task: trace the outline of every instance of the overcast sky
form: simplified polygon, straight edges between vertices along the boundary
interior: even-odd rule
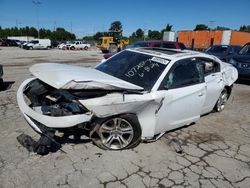
[[[4,0],[0,0],[0,26],[4,28],[18,26],[18,27],[31,26],[37,27],[37,19],[39,22],[40,27],[53,30],[56,27],[64,27],[65,29],[74,33],[79,37],[87,35],[92,35],[98,31],[106,31],[110,28],[110,23],[117,20],[121,21],[123,26],[124,35],[129,36],[133,32],[139,28],[146,30],[162,30],[168,23],[173,25],[173,30],[192,30],[196,24],[205,24],[212,28],[218,25],[237,29],[243,24],[250,25],[250,0],[204,0],[176,0],[172,1],[162,0],[125,0],[127,1],[109,0],[104,1],[98,0],[32,0]]]

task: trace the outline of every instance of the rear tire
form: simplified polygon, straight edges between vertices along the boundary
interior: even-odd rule
[[[88,46],[86,46],[85,45],[84,50],[88,50]]]
[[[92,140],[99,148],[107,150],[107,149],[112,150],[116,150],[129,149],[135,147],[140,143],[141,139],[141,128],[138,120],[136,116],[131,114],[125,114],[123,115],[115,116],[99,120],[96,121],[96,125],[92,127],[92,129],[90,132],[90,137]]]
[[[229,96],[228,92],[226,88],[224,88],[220,95],[218,100],[217,101],[215,106],[214,109],[216,112],[222,112],[224,110],[226,102],[227,102]]]
[[[73,46],[69,48],[71,49],[69,50],[75,50],[75,47]]]

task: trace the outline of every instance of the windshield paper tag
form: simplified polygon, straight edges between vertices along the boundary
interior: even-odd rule
[[[165,65],[169,63],[169,61],[161,58],[155,57],[154,57],[150,60],[156,62],[163,64],[165,64]]]

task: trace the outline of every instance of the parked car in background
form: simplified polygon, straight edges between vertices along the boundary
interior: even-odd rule
[[[153,41],[139,41],[126,46],[125,49],[135,48],[144,47],[155,47],[164,48],[175,49],[179,49],[183,50],[186,49],[185,45],[183,43],[168,41],[155,40]],[[104,59],[107,59],[115,54],[117,52],[111,52],[113,53],[108,53],[103,55]]]
[[[58,44],[57,48],[60,49],[66,49],[67,45],[69,45],[73,42],[67,41],[63,41],[65,42],[60,42],[62,43]]]
[[[226,102],[231,93],[232,86],[238,76],[237,71],[233,66],[207,54],[185,50],[154,48],[135,48],[124,50],[94,68],[90,68],[61,64],[48,63],[33,65],[30,70],[34,77],[24,81],[19,88],[17,94],[17,99],[19,107],[26,120],[34,130],[41,134],[41,139],[53,138],[56,131],[64,131],[75,130],[79,133],[86,131],[95,144],[101,148],[115,150],[132,148],[138,145],[141,140],[156,140],[166,132],[197,121],[201,116],[214,110],[219,112],[223,110]],[[48,147],[41,144],[39,147]]]
[[[51,41],[51,48],[57,48],[59,44],[59,42],[57,41]]]
[[[136,42],[132,44],[127,46],[126,49],[129,48],[146,47],[153,47],[166,48],[175,49],[179,49],[183,50],[186,49],[185,45],[182,43],[177,42],[169,41],[153,40],[155,41],[142,41]]]
[[[87,50],[88,50],[90,46],[90,44],[88,44],[82,41],[76,41],[71,44],[67,45],[67,49],[68,48],[71,50],[79,49],[80,50],[84,50],[82,49]]]
[[[15,40],[7,39],[1,39],[1,46],[18,46],[17,42]]]
[[[239,75],[239,79],[244,80],[250,80],[250,42],[246,44],[241,48],[241,49],[238,54],[234,55],[230,60],[229,63],[236,67],[238,71]]]
[[[212,45],[212,46],[205,50],[205,53],[216,56],[217,57],[223,61],[225,62],[229,62],[230,58],[237,54],[238,54],[239,50],[240,52],[241,46],[237,45]]]
[[[37,39],[33,40],[29,42],[24,46],[23,46],[24,48],[29,50],[36,49],[50,49],[51,47],[51,40],[49,39]]]
[[[20,44],[20,47],[24,49],[26,49],[26,47],[29,42],[28,41],[24,41],[24,42]]]

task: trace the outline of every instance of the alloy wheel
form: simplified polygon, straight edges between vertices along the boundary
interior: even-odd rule
[[[106,121],[107,122],[102,123],[99,130],[99,134],[101,139],[102,144],[109,149],[118,150],[118,149],[122,149],[128,146],[131,142],[134,136],[134,130],[131,124],[126,120],[122,118],[117,117]]]

